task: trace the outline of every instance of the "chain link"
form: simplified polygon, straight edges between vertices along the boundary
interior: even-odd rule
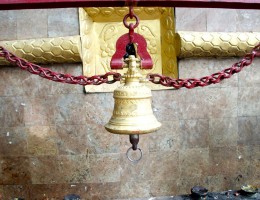
[[[97,75],[89,77],[83,76],[84,75],[79,76],[75,76],[68,74],[64,74],[57,72],[55,72],[47,68],[40,67],[40,66],[29,62],[23,59],[18,57],[11,53],[7,50],[2,47],[0,47],[0,57],[4,58],[11,63],[19,67],[20,69],[25,70],[33,74],[35,74],[52,81],[66,83],[70,84],[89,85],[99,85],[104,83],[111,84],[115,83],[116,81],[120,81],[121,77],[120,73],[113,72],[109,72],[103,75]]]
[[[129,13],[125,15],[125,16],[123,20],[124,25],[128,30],[129,28],[129,40],[130,42],[128,43],[132,43],[134,38],[134,30],[137,26],[138,28],[139,22],[140,21],[138,16],[134,13],[133,6],[129,6]],[[135,23],[135,24],[132,23],[128,24],[127,21],[128,18],[132,19],[134,18],[136,22]]]
[[[253,48],[251,52],[251,53],[246,54],[239,62],[233,64],[232,67],[223,70],[219,72],[213,74],[209,76],[205,76],[198,79],[194,78],[182,79],[176,79],[158,74],[148,74],[147,76],[148,80],[155,84],[160,84],[167,87],[173,87],[177,89],[184,87],[188,88],[189,89],[194,88],[200,86],[202,87],[218,83],[224,79],[230,78],[233,74],[240,72],[243,68],[250,65],[253,61],[255,57],[260,57],[260,44],[259,44]]]
[[[115,83],[116,81],[120,81],[121,77],[120,73],[113,72],[109,72],[103,75],[97,75],[89,77],[83,76],[75,76],[68,74],[64,74],[53,71],[47,68],[40,67],[40,66],[29,62],[23,59],[16,56],[8,51],[2,47],[0,47],[0,57],[4,58],[11,63],[14,64],[23,70],[25,70],[31,73],[53,81],[67,83],[71,84],[88,85],[99,85],[104,83],[111,84]],[[209,76],[205,76],[198,79],[194,78],[182,79],[176,79],[158,74],[148,74],[147,76],[148,80],[155,84],[160,84],[167,87],[173,87],[177,89],[184,87],[189,89],[201,86],[202,87],[218,83],[224,79],[230,78],[234,74],[239,72],[245,67],[251,65],[255,57],[260,57],[260,43],[252,49],[251,53],[246,54],[240,61],[233,64],[232,67],[223,70],[219,72],[213,74]],[[108,79],[112,76],[111,80]]]

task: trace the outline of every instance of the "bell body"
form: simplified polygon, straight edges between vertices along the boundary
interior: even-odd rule
[[[131,73],[133,75],[127,75],[125,81],[125,85],[121,86],[114,91],[114,99],[115,101],[113,114],[109,122],[105,126],[106,130],[112,133],[119,134],[125,134],[129,135],[136,134],[142,134],[149,133],[155,131],[160,128],[161,124],[157,120],[153,114],[151,103],[151,90],[146,86],[140,82],[140,74]]]

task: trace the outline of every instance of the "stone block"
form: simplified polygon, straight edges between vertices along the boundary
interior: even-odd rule
[[[180,120],[180,146],[182,149],[197,148],[204,148],[208,147],[209,143],[209,120],[207,119],[194,119],[190,120]]]
[[[179,193],[178,189],[177,182],[176,180],[160,180],[156,181],[151,181],[150,186],[150,192],[151,196],[172,196]]]
[[[59,96],[54,96],[50,95],[48,96],[32,98],[27,99],[25,107],[24,117],[25,119],[25,125],[28,126],[51,126],[55,124],[55,117],[56,107],[55,107],[58,97]]]
[[[211,118],[209,121],[209,143],[210,147],[224,147],[235,146],[237,145],[238,137],[238,125],[237,118]]]
[[[212,32],[236,32],[237,17],[237,13],[235,9],[216,9],[210,8],[212,9],[207,9],[207,31]]]
[[[154,133],[151,133],[149,139],[149,151],[152,152],[171,151],[175,151],[175,152],[179,150],[181,145],[180,140],[181,142],[181,132],[180,125],[179,121],[162,121],[162,126],[159,130]]]
[[[150,181],[143,181],[135,180],[137,181],[133,181],[121,182],[120,197],[120,198],[124,199],[128,199],[141,197],[145,198],[146,197],[150,197]]]
[[[92,124],[103,125],[107,123],[112,113],[113,106],[109,103],[114,101],[111,100],[112,96],[108,96],[103,94],[99,94],[100,96],[99,98],[97,94],[90,94],[86,95],[78,94],[65,94],[59,96],[55,105],[55,120],[57,124],[71,124],[69,125],[78,124],[87,125],[91,126]]]
[[[104,126],[95,124],[90,125],[86,126],[86,130],[85,135],[86,133],[86,139],[88,150],[90,154],[95,154],[114,153],[119,153],[120,151],[120,136],[116,134],[109,133],[109,132],[105,130]]]
[[[30,184],[31,182],[31,175],[29,166],[30,166],[29,160],[28,157],[22,156],[13,157],[15,156],[10,157],[4,156],[6,157],[2,157],[1,162],[2,170],[2,184],[7,185],[11,185]]]
[[[137,163],[133,163],[128,160],[127,159],[125,153],[122,153],[120,156],[120,167],[121,165],[120,174],[120,181],[124,182],[133,181],[133,182],[137,180],[141,181],[146,181],[150,180],[153,175],[154,174],[151,174],[150,168],[151,160],[149,155],[148,152],[143,152],[143,158]],[[139,156],[139,151],[138,154]]]
[[[90,175],[89,164],[88,155],[86,154],[84,155],[63,155],[58,157],[58,174],[56,174],[59,178],[59,182],[62,183],[72,183],[70,184],[79,183],[85,183],[90,181]]]
[[[180,177],[193,177],[200,176],[198,177],[207,176],[210,170],[209,161],[210,160],[209,155],[209,149],[207,148],[195,148],[191,149],[186,149],[180,150],[179,157],[179,163],[180,173]]]
[[[260,112],[260,103],[259,99],[260,91],[260,87],[250,87],[246,88],[239,88],[238,95],[238,116],[258,116]]]
[[[260,118],[258,117],[239,117],[238,120],[238,144],[243,145],[259,145],[260,143],[260,122]]]
[[[177,31],[185,30],[186,31],[201,31],[199,32],[207,31],[207,20],[206,22],[207,16],[207,10],[202,8],[177,8],[175,9],[176,17],[176,27]]]
[[[55,127],[45,126],[32,126],[27,128],[28,142],[28,154],[34,156],[44,156],[51,155],[53,156],[58,155],[57,139],[57,135]]]
[[[31,179],[33,184],[53,184],[58,183],[60,178],[58,168],[58,163],[57,156],[41,156],[39,157],[30,157],[30,165],[29,169],[31,173]]]
[[[237,152],[237,147],[215,147],[209,149],[209,175],[212,176],[219,175],[223,175],[227,177],[233,177],[236,172],[238,163],[237,162],[237,156],[236,158]]]
[[[120,154],[94,154],[89,156],[89,160],[90,164],[89,163],[90,168],[89,173],[90,171],[90,179],[89,183],[93,183],[112,182],[116,182],[120,181],[120,164],[119,166],[120,160]]]
[[[249,66],[245,68],[238,74],[239,82],[238,81],[240,89],[243,90],[248,90],[245,88],[250,87],[260,87],[260,72],[258,68],[258,67],[260,64],[260,59],[254,59],[253,63]]]
[[[76,8],[65,8],[67,9],[61,8],[63,9],[49,9],[48,12],[48,37],[53,37],[70,36],[79,35],[79,28],[78,13],[78,9]]]
[[[0,112],[0,116],[1,126],[4,127],[13,127],[24,126],[25,122],[26,99],[22,97],[16,96],[18,97],[0,97],[0,105],[1,109]]]
[[[88,127],[83,125],[57,125],[56,128],[57,136],[57,140],[58,150],[60,155],[73,155],[86,154],[90,151],[90,147],[87,144],[87,139]]]
[[[0,128],[0,156],[24,156],[28,155],[27,144],[27,136],[26,131],[24,127],[9,127],[7,128]]]
[[[259,32],[260,30],[258,24],[260,24],[260,13],[255,10],[237,10],[237,21],[236,26],[237,26],[236,30],[239,32]]]
[[[7,185],[3,186],[3,194],[2,192],[4,199],[13,199],[17,198],[26,199],[30,199],[29,188],[29,186],[27,185]]]
[[[150,180],[158,181],[159,180],[174,180],[178,179],[180,175],[180,170],[179,172],[180,167],[179,154],[178,152],[169,151],[165,152],[161,151],[162,152],[154,152],[150,153],[150,159],[149,157],[150,162],[150,166],[148,169],[150,172]]]
[[[17,21],[16,11],[1,11],[0,14],[0,19],[3,19],[0,22],[1,31],[0,34],[0,39],[1,41],[8,40],[13,40],[17,39],[17,26],[16,19]]]
[[[17,13],[17,39],[27,39],[42,38],[46,38],[47,36],[47,29],[48,31],[47,22],[47,10],[42,9],[38,9],[36,13],[36,10],[22,10],[16,11]]]

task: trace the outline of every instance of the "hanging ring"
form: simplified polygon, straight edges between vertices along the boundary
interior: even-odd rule
[[[130,150],[132,150],[132,147],[131,147],[127,150],[126,155],[127,157],[129,161],[130,161],[134,163],[135,163],[139,162],[142,158],[143,154],[141,149],[139,148],[136,149],[139,150],[140,154],[140,157],[137,159],[135,159],[131,158],[129,154]]]
[[[133,28],[136,28],[139,24],[139,17],[137,15],[133,14],[134,15],[126,14],[123,20],[124,26],[129,29],[130,29],[130,24],[127,23],[127,19],[129,16],[130,20],[132,18],[130,17],[135,18],[136,22],[133,26]]]

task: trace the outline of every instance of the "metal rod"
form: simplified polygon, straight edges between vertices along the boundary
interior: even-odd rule
[[[152,7],[188,7],[209,8],[222,8],[245,9],[260,9],[260,0],[213,0],[215,1],[209,0],[136,0],[132,1],[128,0],[0,0],[0,10],[28,9],[53,8],[81,7],[116,7],[129,6],[130,3],[135,6]]]
[[[137,134],[133,134],[135,135],[129,135],[129,139],[131,144],[132,144],[132,148],[134,151],[137,150],[139,141],[139,135]]]

